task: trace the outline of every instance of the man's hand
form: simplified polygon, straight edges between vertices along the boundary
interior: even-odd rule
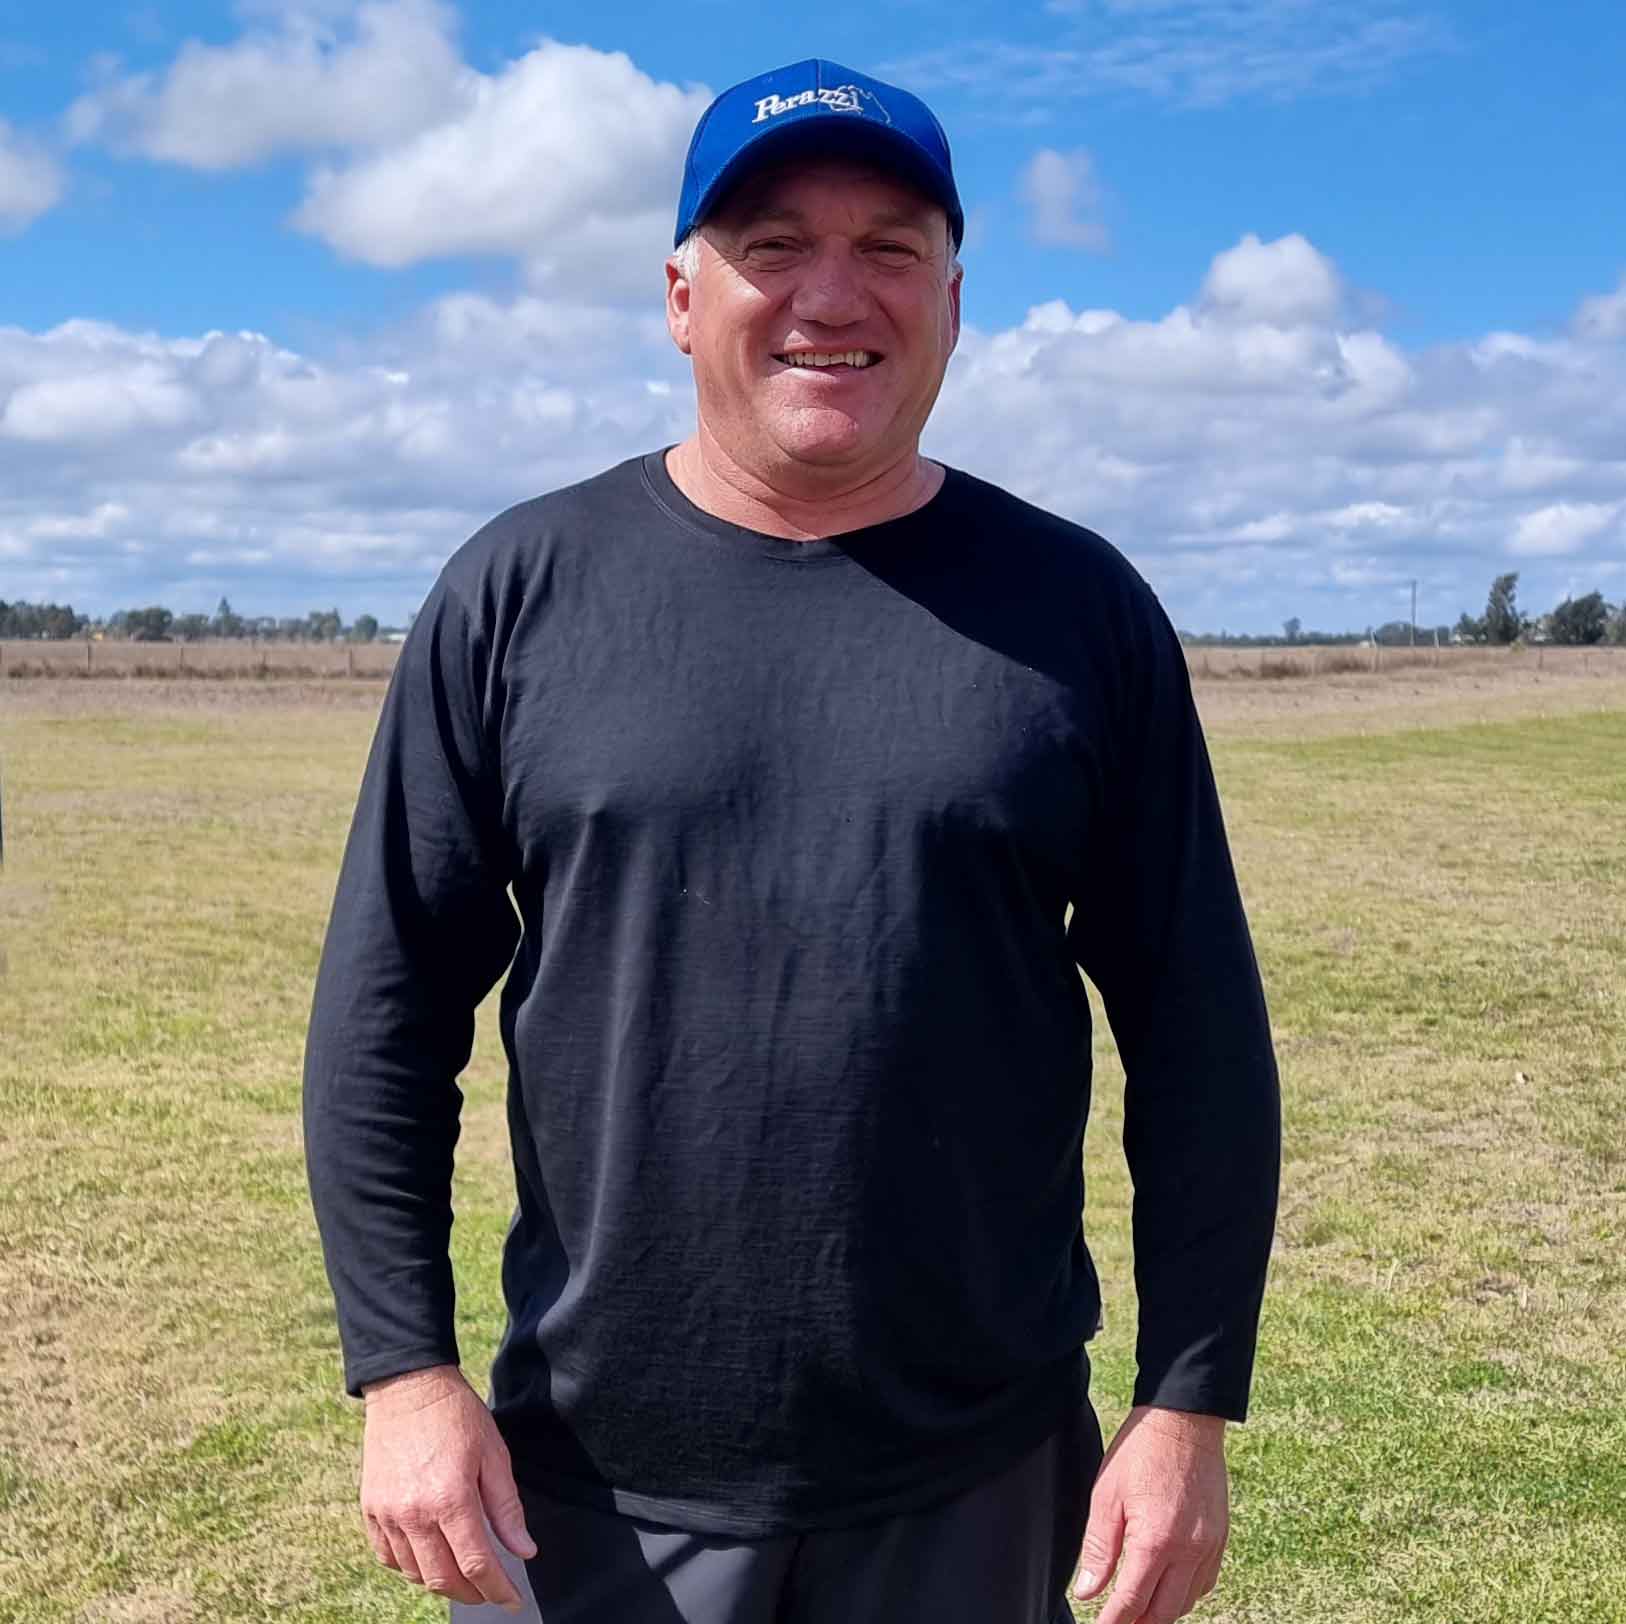
[[[1228,1532],[1228,1495],[1223,1418],[1143,1406],[1132,1409],[1117,1433],[1096,1480],[1073,1595],[1081,1601],[1099,1595],[1118,1566],[1118,1581],[1094,1624],[1171,1624],[1188,1613],[1216,1584]]]
[[[411,1372],[366,1387],[361,1504],[368,1537],[379,1560],[437,1595],[468,1603],[493,1603],[518,1613],[522,1602],[488,1538],[481,1511],[510,1553],[526,1560],[537,1552],[527,1531],[508,1452],[490,1412],[454,1364]]]

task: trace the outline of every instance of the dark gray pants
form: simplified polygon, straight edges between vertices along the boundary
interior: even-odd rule
[[[952,1498],[923,1510],[853,1527],[748,1540],[723,1539],[521,1493],[538,1555],[526,1564],[498,1550],[526,1603],[525,1624],[1073,1624],[1065,1592],[1076,1565],[1103,1443],[1092,1405],[1082,1411],[1014,1465]],[[513,1617],[495,1606],[451,1606],[453,1624],[492,1624]]]

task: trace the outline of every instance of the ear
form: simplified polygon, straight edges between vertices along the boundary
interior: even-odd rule
[[[666,294],[666,313],[669,332],[678,349],[685,355],[691,354],[689,334],[692,286],[683,275],[675,257],[668,257],[665,265],[667,281]]]
[[[963,263],[955,271],[948,286],[948,295],[950,304],[952,328],[950,349],[951,353],[957,344],[961,328],[961,295],[964,271]]]

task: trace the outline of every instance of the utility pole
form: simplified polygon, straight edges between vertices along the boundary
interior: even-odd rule
[[[1410,645],[1415,648],[1416,640],[1416,619],[1417,589],[1418,583],[1416,579],[1410,581],[1411,595]]]

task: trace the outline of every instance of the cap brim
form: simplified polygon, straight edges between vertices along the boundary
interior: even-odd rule
[[[821,113],[763,131],[739,149],[713,178],[694,209],[694,227],[702,225],[724,205],[727,197],[744,179],[764,166],[798,157],[822,156],[864,159],[902,178],[944,211],[954,246],[959,247],[964,227],[953,199],[943,196],[940,180],[911,138],[882,123]]]

